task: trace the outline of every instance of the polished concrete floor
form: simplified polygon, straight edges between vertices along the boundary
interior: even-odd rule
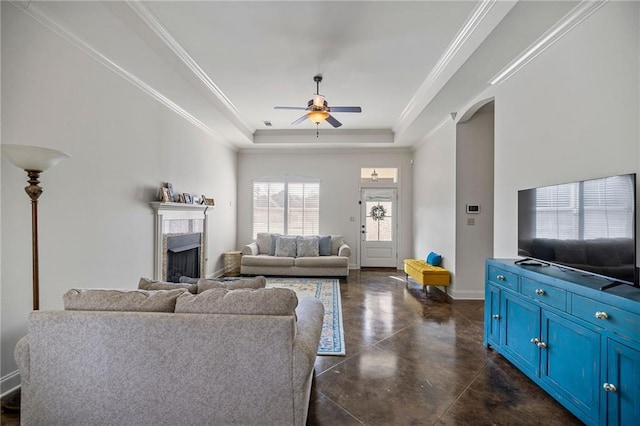
[[[578,425],[582,423],[501,356],[482,346],[483,322],[483,301],[452,301],[437,289],[430,288],[425,296],[421,285],[411,281],[406,286],[403,273],[395,270],[353,270],[346,285],[343,281],[341,291],[347,357],[318,357],[308,420],[308,425],[432,425],[436,424],[487,425]]]
[[[307,425],[433,425],[437,424],[482,425],[578,425],[583,424],[521,373],[500,355],[482,346],[483,320],[483,301],[452,301],[437,289],[430,288],[426,295],[416,282],[405,283],[403,273],[395,270],[372,270],[352,271],[348,279],[341,282],[341,289],[346,348],[346,357],[328,356],[318,357]],[[19,425],[19,414],[2,413],[2,425]]]

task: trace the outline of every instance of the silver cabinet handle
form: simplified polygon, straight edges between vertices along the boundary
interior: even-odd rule
[[[544,295],[545,293],[546,292],[542,289],[536,289],[535,292],[537,295]]]
[[[595,313],[595,317],[598,319],[608,319],[608,314],[605,312],[598,311]]]
[[[500,315],[499,314],[495,314],[491,316],[493,317],[491,318],[496,319],[500,319]]]
[[[497,275],[497,277],[496,278],[501,281],[504,281],[505,280],[505,276],[501,275]]]
[[[546,348],[547,346],[547,344],[546,343],[539,340],[538,338],[534,337],[535,338],[531,338],[530,342],[533,344],[537,345],[540,348]]]
[[[604,383],[603,385],[603,389],[608,392],[615,392],[617,391],[617,387],[615,385],[608,383]]]

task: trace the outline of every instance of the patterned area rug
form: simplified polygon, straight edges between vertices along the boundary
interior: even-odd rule
[[[340,355],[344,356],[346,353],[344,341],[343,321],[342,314],[339,280],[335,279],[315,278],[267,278],[267,282],[266,287],[280,287],[289,288],[295,291],[299,299],[306,296],[314,296],[323,302],[324,308],[324,319],[322,332],[317,354],[320,355]]]

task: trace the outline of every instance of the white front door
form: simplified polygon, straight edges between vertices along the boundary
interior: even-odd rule
[[[397,214],[397,188],[361,188],[361,241],[360,252],[361,256],[360,267],[397,267],[396,254],[397,250],[396,233],[397,226],[396,222]]]

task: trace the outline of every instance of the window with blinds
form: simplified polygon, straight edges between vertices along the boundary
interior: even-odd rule
[[[536,189],[536,237],[541,238],[566,239],[626,238],[633,238],[634,192],[634,184],[632,175],[625,175],[540,188]]]
[[[278,233],[286,235],[319,235],[320,180],[298,177],[283,177],[281,178],[267,178],[253,181],[253,239],[261,232]]]

